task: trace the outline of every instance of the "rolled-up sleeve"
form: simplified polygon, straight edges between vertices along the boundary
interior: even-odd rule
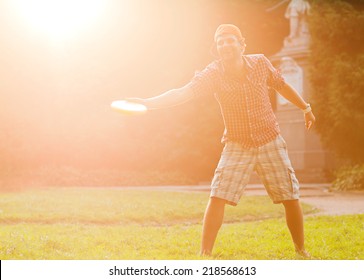
[[[285,83],[284,77],[282,75],[279,69],[276,69],[267,58],[263,55],[263,60],[265,65],[268,70],[268,74],[267,85],[272,88],[273,88],[278,91],[282,88]]]
[[[218,71],[219,71],[217,66],[215,62],[210,63],[206,68],[201,71],[196,71],[194,76],[191,80],[189,84],[193,92],[194,96],[195,97],[199,97],[208,95],[213,94],[216,92],[218,84]]]

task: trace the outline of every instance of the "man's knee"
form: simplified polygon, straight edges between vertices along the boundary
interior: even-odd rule
[[[288,208],[300,206],[300,203],[298,199],[294,199],[296,200],[290,200],[284,201],[281,203],[285,206],[284,207]]]
[[[283,203],[285,210],[286,214],[298,214],[302,215],[302,208],[299,200],[298,199],[296,200],[291,200],[284,202]]]
[[[209,207],[215,207],[213,208],[218,207],[216,208],[224,207],[227,202],[225,199],[223,199],[215,197],[210,197],[209,203]]]

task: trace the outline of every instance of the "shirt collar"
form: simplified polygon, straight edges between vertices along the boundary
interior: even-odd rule
[[[253,67],[251,63],[248,58],[244,55],[243,54],[242,58],[244,61],[244,68],[245,68],[244,70],[248,73],[250,73],[253,69]],[[225,69],[223,64],[221,60],[218,61],[218,62],[223,73],[225,73]]]
[[[245,66],[247,66],[248,71],[251,71],[253,68],[250,62],[247,58],[247,57],[243,55],[242,57],[245,63]]]

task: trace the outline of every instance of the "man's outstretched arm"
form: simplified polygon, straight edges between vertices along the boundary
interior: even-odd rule
[[[170,107],[178,105],[184,103],[193,98],[194,94],[189,84],[188,84],[180,88],[172,89],[167,91],[157,96],[149,98],[127,98],[128,102],[129,101],[140,103],[145,105],[149,109],[161,109]]]
[[[286,83],[285,83],[283,87],[279,90],[279,94],[303,111],[307,108],[309,104],[305,102],[303,98],[301,96],[293,87]],[[311,110],[310,112],[304,113],[305,123],[306,128],[309,129],[311,128],[315,121],[315,117]]]

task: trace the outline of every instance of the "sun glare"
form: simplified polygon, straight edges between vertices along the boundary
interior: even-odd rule
[[[26,22],[30,27],[44,32],[54,40],[61,41],[71,36],[85,28],[93,22],[101,13],[104,1],[100,0],[16,0],[17,6]]]

